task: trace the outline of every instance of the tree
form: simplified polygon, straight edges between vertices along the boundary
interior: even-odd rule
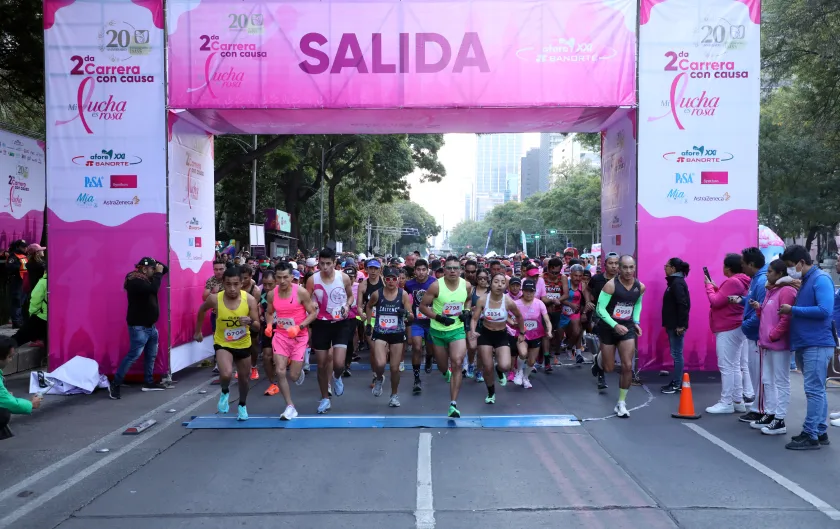
[[[449,236],[450,245],[453,251],[461,253],[472,251],[479,253],[483,251],[489,229],[486,223],[472,220],[463,220],[454,226]]]
[[[600,133],[576,133],[575,138],[583,147],[591,151],[596,153],[600,153],[601,149],[601,137]]]
[[[0,124],[12,124],[3,128],[25,129],[21,133],[43,137],[45,129],[44,84],[44,58],[42,2],[38,0],[5,0],[2,5],[0,20]]]
[[[424,251],[427,245],[428,238],[438,234],[441,228],[436,223],[435,218],[417,203],[409,201],[399,201],[395,205],[401,217],[403,228],[416,228],[419,232],[418,236],[403,235],[398,242],[401,253],[416,250]]]
[[[556,230],[562,234],[563,230],[589,231],[595,228],[600,221],[601,207],[601,174],[599,169],[590,163],[586,162],[578,164],[561,166],[552,169],[552,177],[555,183],[549,191],[537,196],[537,209],[540,213],[545,226]]]

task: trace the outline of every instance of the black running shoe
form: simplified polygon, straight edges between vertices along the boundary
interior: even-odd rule
[[[681,385],[673,381],[668,384],[661,387],[660,391],[664,394],[673,394],[681,392]]]
[[[121,395],[120,386],[118,385],[112,385],[108,387],[109,391],[109,398],[113,400],[119,400],[121,399]]]
[[[821,448],[819,440],[812,439],[808,436],[802,437],[797,436],[784,446],[786,449],[795,450],[817,450]]]
[[[361,357],[357,354],[354,353],[351,360],[353,362],[359,362],[361,361]]]
[[[602,375],[602,371],[600,367],[598,365],[598,360],[600,353],[596,353],[598,354],[594,355],[593,362],[591,369],[592,376],[597,376],[595,377]]]
[[[420,378],[415,378],[412,391],[416,395],[421,393],[422,391],[422,384]]]
[[[431,358],[427,358],[425,362],[425,372],[428,373],[426,374],[431,373],[432,367],[432,360]]]
[[[349,368],[345,368],[344,372],[342,373],[342,377],[347,378],[352,376],[351,372]]]
[[[739,417],[739,422],[749,423],[760,420],[763,416],[763,414],[751,411]],[[768,422],[763,425],[769,424],[769,420]]]
[[[830,441],[826,432],[818,437],[818,441],[820,445],[825,446],[830,445]],[[793,437],[792,440],[800,440],[807,439],[809,436],[803,432],[798,435]]]
[[[600,374],[599,376],[598,374],[598,387],[599,391],[603,390],[608,388],[608,385],[606,383],[604,374]]]

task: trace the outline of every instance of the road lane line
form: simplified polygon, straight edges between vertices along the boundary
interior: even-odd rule
[[[415,517],[417,529],[435,529],[435,523],[433,501],[431,457],[431,433],[420,433],[418,447],[417,474],[417,485]]]
[[[739,450],[715,436],[696,424],[686,423],[682,423],[686,426],[739,460],[758,471],[810,504],[833,520],[840,521],[840,512],[836,509],[821,499],[812,494],[799,485],[745,454]]]
[[[178,396],[115,430],[109,434],[72,454],[48,466],[25,479],[0,492],[0,503],[8,499],[67,465],[92,452],[98,447],[112,443],[118,438],[122,437],[123,432],[128,428],[173,407],[176,402],[190,395],[196,394],[200,389],[206,389],[206,383],[202,382],[194,388]]]
[[[139,437],[122,448],[101,459],[64,482],[50,489],[19,508],[0,519],[0,529],[5,529],[18,520],[66,491],[107,465],[136,448],[144,442],[156,436],[200,406],[205,404],[216,397],[215,392],[203,397],[162,423],[158,427]]]

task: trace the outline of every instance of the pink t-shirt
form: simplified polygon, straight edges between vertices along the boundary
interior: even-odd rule
[[[545,305],[541,300],[535,297],[530,304],[526,304],[523,299],[516,300],[515,303],[519,309],[525,323],[525,327],[526,331],[525,336],[526,340],[532,340],[544,337],[546,333],[544,328],[543,317],[547,312]],[[508,331],[511,336],[516,336],[517,329],[508,326]]]

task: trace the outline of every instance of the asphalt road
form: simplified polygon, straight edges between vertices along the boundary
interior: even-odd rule
[[[598,394],[587,368],[569,368],[532,375],[532,391],[510,385],[498,389],[497,405],[484,405],[484,385],[467,380],[458,404],[465,415],[573,414],[584,422],[573,427],[487,429],[339,429],[191,430],[181,424],[193,415],[213,415],[219,387],[209,385],[210,369],[194,369],[180,375],[176,389],[153,394],[125,388],[122,401],[110,401],[104,392],[85,397],[49,397],[39,413],[12,421],[16,437],[0,444],[0,528],[106,529],[281,528],[489,528],[531,527],[604,528],[840,528],[839,514],[837,443],[814,452],[791,452],[782,447],[790,436],[799,433],[805,405],[800,375],[794,374],[788,436],[767,437],[737,421],[737,416],[705,416],[691,425],[671,418],[679,397],[659,394],[658,387],[666,381],[654,373],[642,376],[651,390],[633,386],[628,397],[631,419],[610,418],[617,394],[617,376],[610,376],[607,394]],[[426,387],[422,396],[410,395],[411,371],[403,372],[402,408],[387,408],[388,384],[382,398],[370,395],[370,371],[356,371],[343,397],[334,397],[332,415],[444,415],[449,395],[440,374],[423,375]],[[263,397],[266,381],[257,382],[248,401],[250,415],[279,415],[283,408],[281,396]],[[695,373],[692,383],[698,410],[714,402],[719,392],[717,377]],[[312,416],[318,401],[314,372],[300,388],[292,386],[299,413]],[[123,428],[140,418],[151,417],[159,423],[138,436],[119,435]],[[840,409],[840,389],[829,390],[831,409]],[[20,395],[22,384],[12,379],[8,386]]]

